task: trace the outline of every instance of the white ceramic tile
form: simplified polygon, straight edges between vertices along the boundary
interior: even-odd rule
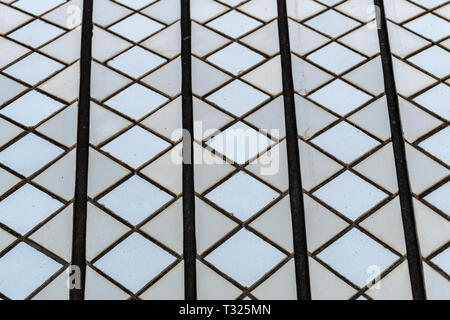
[[[221,207],[228,212],[241,220],[245,221],[279,196],[277,192],[254,178],[243,172],[239,172],[214,189],[206,195],[207,198]]]
[[[28,232],[37,225],[61,207],[62,203],[51,197],[45,193],[30,185],[27,184],[0,202],[0,222],[8,226],[17,232],[24,234]]]
[[[0,114],[1,114],[9,118],[26,126],[31,127],[36,125],[40,122],[59,110],[64,106],[63,104],[34,90],[29,92],[5,107],[6,108],[1,109]]]
[[[261,25],[262,23],[248,16],[233,10],[212,21],[207,24],[208,26],[225,34],[233,38],[237,38],[247,33],[252,30]]]
[[[450,131],[450,127],[446,127],[446,128],[438,132],[432,136],[421,143],[420,142],[420,146],[441,160],[448,165],[450,165],[450,141],[449,137]]]
[[[15,247],[0,259],[0,291],[8,297],[12,299],[24,299],[36,289],[44,282],[50,278],[61,266],[61,265],[47,256],[22,242]]]
[[[155,33],[163,28],[163,25],[136,12],[135,14],[125,19],[110,27],[109,30],[110,30],[122,36],[131,40],[131,41],[138,42]]]
[[[4,70],[5,73],[10,75],[31,85],[34,85],[48,77],[52,74],[61,69],[62,69],[63,65],[38,53],[35,52],[16,63]]]
[[[47,141],[31,133],[22,138],[18,141],[7,148],[0,152],[0,162],[21,174],[25,176],[29,176],[41,168],[61,154],[63,150]]]
[[[353,229],[332,244],[318,255],[319,258],[331,266],[338,272],[357,285],[363,287],[367,284],[372,275],[370,267],[374,266],[382,272],[397,260],[397,256],[358,230]]]
[[[308,59],[315,63],[320,65],[326,69],[331,71],[337,74],[344,72],[365,59],[364,57],[357,53],[350,50],[339,44],[333,41],[332,43],[316,51],[308,56]]]
[[[108,62],[108,65],[129,75],[136,79],[142,76],[152,70],[156,68],[166,61],[165,59],[146,50],[140,47],[136,46],[121,54]]]
[[[160,94],[139,84],[133,84],[133,85],[122,91],[105,102],[105,104],[126,115],[136,120],[139,119],[153,111],[169,100]]]
[[[346,171],[315,192],[314,195],[349,218],[354,220],[372,208],[386,198],[387,194],[376,188],[372,185],[350,172]]]
[[[339,13],[334,10],[328,10],[323,13],[307,21],[305,24],[333,38],[335,38],[352,29],[359,25],[358,22]]]
[[[137,224],[149,216],[155,211],[173,198],[170,195],[147,181],[137,176],[134,176],[123,183],[101,198],[99,199],[99,203],[103,205],[132,224]]]
[[[274,247],[252,233],[244,229],[240,231],[208,255],[205,259],[214,265],[222,271],[243,285],[247,287],[251,285],[270,270],[286,256]]]
[[[175,257],[162,249],[139,234],[134,233],[124,240],[107,254],[97,261],[94,265],[123,285],[135,293],[155,277],[169,265],[175,261]]]
[[[344,162],[349,163],[357,159],[370,150],[377,146],[379,143],[375,140],[364,133],[360,130],[351,125],[346,122],[341,122],[312,140],[312,142]]]
[[[134,168],[138,167],[150,160],[169,146],[169,143],[156,136],[143,128],[135,126],[101,148],[101,149]]]
[[[8,35],[12,39],[16,40],[31,47],[36,48],[52,40],[64,32],[65,31],[50,24],[44,22],[40,20],[35,20],[30,23]]]
[[[232,113],[237,116],[241,116],[268,99],[269,96],[239,80],[235,80],[221,89],[208,96],[207,100]]]
[[[210,56],[207,60],[220,67],[234,74],[234,75],[238,75],[263,60],[263,57],[255,52],[237,43],[233,43],[227,47],[217,52]]]

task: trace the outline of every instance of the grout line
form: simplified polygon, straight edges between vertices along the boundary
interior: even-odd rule
[[[92,36],[93,24],[92,20],[93,6],[93,0],[85,0],[83,7],[83,16],[81,46],[80,77],[78,117],[76,163],[76,174],[73,223],[72,256],[72,266],[78,266],[80,273],[79,288],[74,288],[70,290],[70,300],[84,300],[85,290],[86,264],[86,236],[87,202],[88,167],[89,151],[89,133],[90,111],[91,60],[92,58]]]
[[[404,230],[407,255],[411,284],[412,292],[414,300],[425,300],[426,297],[423,272],[415,219],[407,164],[405,150],[405,146],[399,109],[398,97],[395,82],[392,59],[383,0],[374,0],[375,5],[378,9],[379,19],[380,22],[378,31],[384,76],[385,89],[387,100],[390,122],[391,133],[399,191],[398,192],[401,206],[401,210]]]
[[[183,139],[183,232],[184,246],[183,253],[185,264],[185,300],[197,300],[196,270],[196,248],[195,225],[195,195],[194,184],[193,139],[194,135],[193,120],[192,76],[191,47],[191,31],[190,8],[190,0],[181,0],[181,48],[182,70],[182,109]],[[189,156],[187,163],[185,162],[186,156]]]
[[[302,191],[302,187],[297,129],[292,72],[289,32],[287,16],[286,0],[278,0],[278,21],[281,61],[282,65],[282,73],[284,104],[285,114],[286,136],[288,161],[289,181],[289,187],[293,230],[294,252],[296,278],[297,296],[299,300],[311,300],[311,294],[306,234],[305,215]]]

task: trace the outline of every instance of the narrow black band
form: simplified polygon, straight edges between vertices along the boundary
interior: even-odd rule
[[[422,300],[426,299],[424,280],[421,257],[419,247],[410,186],[403,134],[397,93],[394,76],[391,51],[389,40],[383,0],[374,0],[378,12],[379,26],[378,32],[384,76],[385,89],[389,113],[391,133],[395,159],[401,209],[405,238],[407,255],[413,298],[416,300]]]
[[[81,277],[78,282],[82,287],[70,289],[70,300],[83,300],[85,291],[86,259],[86,235],[87,201],[88,167],[89,145],[90,99],[91,71],[91,63],[92,31],[93,25],[92,20],[93,0],[84,0],[81,44],[80,77],[80,86],[78,116],[77,147],[76,152],[76,176],[74,206],[73,231],[72,252],[72,266],[77,267],[74,272],[80,271],[80,275],[76,273],[73,275]]]
[[[193,150],[193,107],[192,90],[191,39],[190,0],[181,0],[181,33],[182,85],[182,119],[183,129],[185,133],[183,136],[183,152],[184,156],[189,155],[189,159],[183,162],[183,226],[184,248],[185,278],[185,300],[197,300],[196,277],[196,249],[195,226],[195,204],[194,181]]]
[[[294,95],[291,61],[287,12],[285,0],[278,0],[278,22],[280,49],[282,68],[283,93],[284,97],[286,135],[289,178],[289,188],[291,207],[293,231],[294,253],[296,276],[297,295],[299,300],[310,300],[311,298],[306,234],[305,217],[300,167],[300,163]]]

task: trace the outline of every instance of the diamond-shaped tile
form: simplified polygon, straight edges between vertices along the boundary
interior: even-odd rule
[[[339,159],[347,163],[349,163],[355,160],[378,145],[378,142],[364,133],[360,130],[351,125],[346,122],[341,122],[312,140],[313,143],[335,156]]]
[[[208,23],[207,25],[233,38],[237,38],[247,33],[252,30],[261,25],[262,23],[248,16],[233,10]]]
[[[207,256],[205,259],[222,271],[243,285],[248,287],[268,272],[286,256],[274,247],[252,233],[244,229],[237,233]]]
[[[25,176],[28,176],[32,174],[62,153],[62,149],[31,133],[22,138],[21,139],[4,150],[0,152],[0,162],[21,174]]]
[[[51,197],[45,193],[30,185],[28,183],[0,202],[0,222],[8,226],[19,233],[24,234],[28,232],[37,225],[61,207],[62,203]]]
[[[112,67],[125,73],[137,79],[137,78],[154,69],[159,66],[167,60],[146,50],[140,47],[136,46],[121,54],[107,63]]]
[[[11,119],[29,127],[36,125],[40,122],[59,110],[65,105],[40,93],[33,90],[8,105],[0,111],[1,114],[10,118]]]
[[[24,299],[55,273],[62,266],[47,256],[26,244],[21,242],[0,259],[0,291],[11,299]]]
[[[245,173],[241,171],[230,178],[207,194],[206,197],[236,217],[244,221],[246,220],[259,211],[279,196],[279,194],[274,190]]]
[[[161,24],[138,13],[137,13],[123,20],[108,29],[131,40],[135,42],[138,42],[162,29],[164,26]]]
[[[102,149],[122,161],[134,168],[138,167],[150,160],[169,146],[170,144],[141,127],[135,126],[104,146]]]
[[[228,111],[238,116],[241,116],[249,111],[253,108],[268,100],[269,96],[254,88],[239,80],[235,80],[223,88],[210,95],[207,99],[211,102]]]
[[[419,53],[408,59],[408,60],[412,62],[423,69],[441,78],[447,77],[450,73],[450,53],[443,49],[435,45]]]
[[[327,10],[327,11],[313,18],[305,23],[307,25],[331,37],[335,38],[339,36],[360,24],[358,22],[339,13],[333,10]]]
[[[373,277],[371,270],[375,268],[382,272],[397,260],[397,256],[358,230],[353,229],[340,238],[319,254],[318,257],[338,272],[357,285],[363,288]]]
[[[320,65],[326,69],[336,74],[339,74],[349,69],[360,62],[364,60],[365,58],[359,54],[350,50],[339,44],[333,41],[332,43],[316,51],[308,56],[308,59],[315,63]]]
[[[105,104],[126,115],[136,120],[137,120],[148,114],[169,100],[160,94],[139,84],[134,84],[105,102]]]
[[[151,17],[168,25],[172,24],[174,22],[180,18],[181,9],[180,8],[181,5],[179,1],[173,1],[167,0],[163,1],[147,0],[143,0],[149,3],[153,1],[153,4],[141,11],[143,13]],[[130,2],[125,0],[121,0],[124,2]]]
[[[315,192],[313,194],[329,205],[349,218],[355,220],[364,213],[368,211],[388,196],[386,194],[372,185],[350,172],[347,171],[335,178]]]
[[[343,116],[347,114],[367,102],[372,98],[369,95],[339,79],[337,79],[329,84],[310,95],[311,99],[329,109],[330,110]]]
[[[106,195],[99,200],[99,203],[104,205],[115,213],[133,224],[137,224],[146,218],[173,198],[170,195],[147,181],[137,176],[133,176]]]
[[[423,36],[434,41],[438,41],[448,36],[448,31],[450,27],[450,22],[447,21],[431,13],[427,13],[429,14],[424,15],[405,24],[406,27]]]
[[[275,143],[266,136],[241,122],[238,122],[217,135],[207,142],[210,147],[224,155],[229,159],[239,164],[243,164]]]
[[[234,43],[217,52],[210,56],[207,60],[220,67],[236,75],[237,75],[247,70],[251,67],[255,65],[264,59],[261,55],[237,43]]]
[[[48,23],[44,22],[40,20],[35,20],[30,23],[8,35],[9,37],[29,46],[36,48],[52,40],[64,32],[65,31]]]
[[[35,85],[57,71],[63,68],[63,65],[38,53],[35,52],[4,70],[4,72],[31,85]]]
[[[132,291],[136,292],[160,273],[168,266],[175,261],[174,257],[153,243],[137,233],[132,234],[95,263],[95,266]]]
[[[24,91],[25,91],[26,87],[19,83],[15,81],[1,75],[0,76],[0,105],[1,105],[5,103],[18,95]],[[1,42],[0,45],[1,47]]]

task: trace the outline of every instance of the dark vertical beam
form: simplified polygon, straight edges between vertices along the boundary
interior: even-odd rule
[[[278,20],[279,36],[281,60],[285,116],[286,136],[288,161],[289,181],[289,188],[293,230],[294,252],[297,294],[299,300],[310,300],[311,297],[306,233],[305,216],[301,176],[299,151],[297,131],[296,114],[294,98],[294,91],[292,74],[291,55],[288,22],[286,4],[285,0],[278,0]]]
[[[399,196],[405,237],[407,255],[413,298],[416,300],[425,300],[426,298],[423,271],[413,207],[412,196],[408,172],[405,149],[405,144],[400,116],[398,99],[394,75],[391,50],[389,41],[387,25],[383,0],[374,0],[379,21],[378,30],[381,54],[384,76],[385,89],[389,113],[391,133],[399,192]]]
[[[196,272],[196,249],[195,226],[195,203],[194,182],[193,149],[193,120],[192,77],[191,54],[191,33],[190,4],[190,0],[181,0],[181,33],[182,85],[182,105],[183,143],[183,228],[184,248],[185,278],[185,300],[197,300]]]
[[[78,114],[77,148],[76,151],[76,175],[73,224],[72,255],[72,266],[77,267],[80,273],[72,274],[80,279],[76,282],[81,285],[70,290],[70,300],[84,300],[86,267],[86,230],[87,208],[88,163],[89,149],[89,133],[90,111],[91,60],[92,36],[93,23],[92,20],[93,4],[93,0],[84,0],[83,9],[80,67],[80,86]]]

